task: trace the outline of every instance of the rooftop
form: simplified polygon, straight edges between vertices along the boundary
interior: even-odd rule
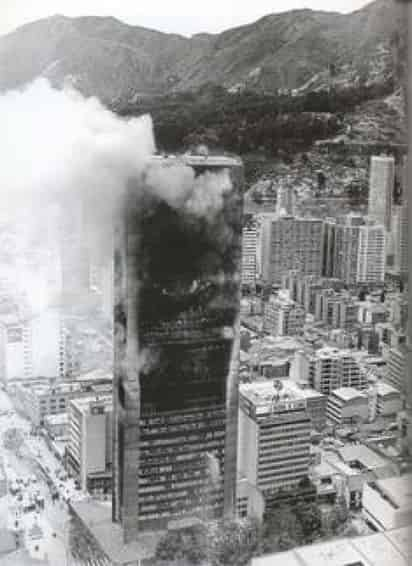
[[[347,463],[358,461],[361,465],[370,470],[386,466],[389,463],[385,459],[365,445],[361,444],[352,444],[339,449],[339,454],[343,461]]]
[[[351,401],[357,399],[367,399],[367,396],[363,393],[356,389],[351,387],[343,387],[333,390],[332,394],[337,397],[344,401]]]
[[[395,530],[351,538],[346,538],[302,547],[292,550],[259,557],[252,560],[252,566],[385,566],[389,564],[396,566],[408,566],[412,553],[412,526]]]
[[[229,167],[240,166],[242,163],[240,159],[235,157],[212,155],[208,154],[204,155],[199,155],[186,153],[182,155],[156,155],[151,158],[154,163],[159,162],[166,164],[177,164],[179,163],[190,166],[224,167]]]
[[[286,405],[290,403],[296,403],[302,407],[306,407],[305,397],[299,387],[289,380],[276,381],[267,380],[256,382],[240,385],[240,395],[245,398],[257,408],[265,410],[276,404],[277,406]]]
[[[407,475],[387,478],[376,481],[376,483],[381,491],[385,493],[399,508],[412,507],[412,474],[405,474]]]
[[[392,386],[380,380],[377,384],[377,393],[381,396],[395,395],[394,394],[400,395],[400,394],[399,390]]]
[[[106,409],[111,409],[113,402],[113,398],[111,394],[109,395],[93,395],[72,400],[71,403],[73,405],[82,413],[86,413],[90,412],[91,406],[95,405],[102,406]]]

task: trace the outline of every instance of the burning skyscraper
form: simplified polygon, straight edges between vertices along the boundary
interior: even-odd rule
[[[113,520],[122,523],[125,542],[133,541],[140,531],[169,527],[204,517],[230,516],[235,510],[237,416],[238,401],[237,372],[239,321],[243,166],[236,158],[186,155],[180,158],[153,158],[139,186],[129,187],[123,211],[115,233],[115,351],[113,462]]]

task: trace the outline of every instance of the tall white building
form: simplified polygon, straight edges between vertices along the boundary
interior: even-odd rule
[[[395,158],[387,156],[372,156],[370,164],[370,180],[369,187],[368,214],[369,218],[384,226],[388,233],[391,228],[392,208],[395,179]]]
[[[241,273],[242,281],[242,285],[250,287],[254,287],[256,282],[257,262],[256,264],[257,256],[257,226],[254,218],[250,216],[246,221],[242,231],[242,269]]]
[[[307,409],[307,400],[296,388],[288,388],[286,384],[282,389],[274,387],[275,383],[266,381],[240,385],[239,431],[238,442],[238,472],[263,493],[266,503],[281,489],[294,489],[302,479],[308,476],[310,461],[310,439],[312,424]]]
[[[392,229],[392,236],[394,256],[394,268],[395,272],[404,277],[408,275],[408,206],[406,202],[401,205],[394,207]]]
[[[383,283],[385,278],[386,256],[386,236],[384,226],[373,224],[368,224],[359,228],[359,245],[357,263],[357,283]]]

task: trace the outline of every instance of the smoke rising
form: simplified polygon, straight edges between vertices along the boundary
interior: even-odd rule
[[[212,223],[216,215],[223,207],[223,195],[231,190],[232,185],[229,173],[225,170],[214,173],[208,171],[196,178],[193,169],[187,166],[174,164],[167,166],[151,166],[148,170],[145,181],[149,189],[155,194],[164,200],[171,206],[178,209],[183,209],[188,213],[198,217],[205,217]]]
[[[232,186],[227,172],[216,174],[207,173],[195,178],[192,168],[178,165],[162,167],[149,163],[156,149],[151,116],[126,119],[118,117],[107,109],[95,98],[85,98],[71,87],[56,91],[45,79],[39,79],[22,90],[8,92],[0,97],[0,114],[2,118],[2,135],[0,139],[1,166],[0,176],[2,220],[20,227],[15,232],[19,250],[55,246],[62,234],[62,225],[71,216],[73,227],[66,230],[86,242],[107,250],[113,218],[124,203],[125,188],[131,183],[138,188],[144,183],[148,190],[175,208],[183,208],[196,217],[201,216],[212,221],[222,206],[224,195]],[[30,277],[27,293],[35,310],[47,303],[47,291],[39,279]]]

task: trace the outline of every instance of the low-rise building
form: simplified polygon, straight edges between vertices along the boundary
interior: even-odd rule
[[[297,303],[290,299],[288,292],[282,291],[276,296],[271,296],[265,308],[264,323],[264,329],[274,336],[296,336],[302,333],[303,327],[305,320],[305,310]]]
[[[112,478],[112,448],[111,444],[112,432],[112,395],[88,397],[72,400],[69,407],[69,441],[67,449],[67,464],[69,469],[78,479],[83,490],[91,492],[101,491],[106,492],[110,490]]]
[[[368,521],[379,531],[384,531],[412,525],[412,494],[411,490],[412,474],[408,474],[403,476],[383,479],[368,483],[364,485],[362,498],[363,512]]]
[[[389,385],[382,381],[379,381],[376,385],[376,415],[386,417],[395,417],[402,409],[403,404],[399,390]]]
[[[367,422],[369,415],[369,403],[367,395],[352,387],[344,387],[333,390],[328,399],[327,408],[327,419],[334,424],[339,425],[356,422]]]
[[[68,438],[69,428],[69,418],[67,412],[63,412],[56,414],[48,415],[44,417],[44,427],[47,432],[52,439],[64,440]]]
[[[292,550],[270,554],[258,557],[252,559],[251,566],[388,566],[407,566],[410,562],[412,555],[412,548],[410,542],[412,535],[412,527],[408,526],[403,528],[350,538],[342,538],[330,541],[318,543],[296,548]]]

